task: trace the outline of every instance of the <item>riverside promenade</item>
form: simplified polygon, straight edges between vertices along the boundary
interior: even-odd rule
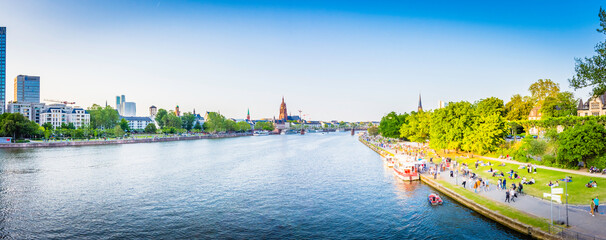
[[[208,134],[204,135],[182,136],[159,137],[141,138],[110,139],[106,140],[88,140],[66,141],[35,142],[23,143],[0,144],[0,149],[5,148],[30,148],[53,147],[85,146],[100,145],[126,144],[159,142],[182,141],[189,140],[208,139],[229,138],[245,136],[252,136],[252,133],[232,133],[228,134]]]
[[[429,179],[428,183],[431,185],[437,185],[448,190],[449,194],[456,194],[454,190],[465,190],[472,194],[478,195],[485,199],[507,205],[520,211],[532,217],[537,217],[549,220],[553,213],[553,221],[566,222],[566,208],[565,204],[553,203],[553,209],[550,202],[545,200],[528,195],[522,195],[515,199],[515,202],[505,203],[505,192],[497,190],[495,183],[491,182],[488,190],[482,190],[477,193],[471,188],[472,184],[467,184],[466,188],[462,188],[463,176],[458,176],[450,177],[449,170],[439,173],[434,181],[433,176],[426,174],[422,175],[424,179]],[[566,236],[567,239],[606,239],[606,213],[606,209],[602,208],[600,209],[602,213],[592,216],[589,212],[589,205],[568,205],[568,216],[569,228],[561,228],[560,230],[564,229],[561,234]],[[379,147],[373,145],[377,150],[390,154],[397,154],[389,146]],[[514,161],[494,158],[483,157],[490,160],[519,164],[525,164]],[[498,221],[507,226],[515,229],[515,227],[505,221]],[[568,172],[557,168],[548,168],[555,171]],[[492,219],[492,217],[481,211],[473,209]],[[446,182],[446,184],[435,184],[440,181]],[[579,174],[575,170],[573,173]],[[480,202],[475,204],[482,205]]]

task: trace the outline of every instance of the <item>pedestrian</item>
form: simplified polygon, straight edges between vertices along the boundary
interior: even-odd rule
[[[500,177],[497,183],[497,190],[501,191],[499,190],[501,190],[502,180]]]
[[[590,205],[590,214],[593,216],[595,216],[594,212],[595,206],[595,199],[592,199]]]
[[[506,181],[507,183],[506,178],[504,178],[502,184],[502,189],[506,190],[507,188]]]
[[[506,191],[505,195],[506,193],[506,197],[505,202],[510,202],[510,192],[508,191]]]
[[[466,180],[465,178],[462,183],[463,188],[466,188],[466,186],[465,186],[467,181]],[[593,211],[593,210],[592,209],[592,211]]]
[[[600,207],[600,199],[598,199],[598,196],[594,196],[596,197],[593,200],[593,201],[595,205],[595,210],[593,210],[593,212],[597,213],[601,213],[598,210],[599,205]]]

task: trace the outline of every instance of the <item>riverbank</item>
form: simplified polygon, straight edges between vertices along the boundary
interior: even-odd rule
[[[208,139],[229,138],[247,136],[252,136],[252,133],[236,133],[232,134],[212,134],[204,135],[186,136],[164,137],[136,138],[101,140],[64,141],[44,142],[15,143],[5,144],[0,144],[0,149],[5,148],[30,148],[53,147],[87,146],[100,145],[128,144],[141,143],[163,142]]]
[[[585,208],[570,207],[570,229],[563,226],[549,226],[549,220],[551,212],[549,202],[536,198],[525,195],[520,197],[514,202],[506,204],[502,202],[505,197],[504,192],[496,189],[494,184],[490,184],[493,188],[474,193],[468,183],[468,189],[459,185],[463,179],[456,179],[459,177],[448,177],[445,171],[434,180],[432,176],[423,176],[422,181],[433,187],[438,191],[450,197],[473,210],[510,228],[533,237],[544,239],[561,238],[565,236],[573,236],[594,239],[603,239],[604,237],[601,231],[605,219],[601,216],[592,217]],[[374,150],[392,152],[388,149],[380,148],[360,137],[360,141]],[[562,209],[562,205],[554,204],[559,205],[558,209]]]

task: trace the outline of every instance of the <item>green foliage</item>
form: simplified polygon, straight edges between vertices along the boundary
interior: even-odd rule
[[[156,133],[157,129],[155,124],[154,123],[150,123],[145,127],[144,132],[147,133]]]
[[[116,125],[113,130],[113,133],[115,137],[121,137],[125,134],[124,130],[119,126],[121,125]]]
[[[186,129],[187,131],[191,131],[194,126],[194,123],[196,119],[195,115],[194,115],[191,113],[184,113],[182,117],[181,116],[182,124],[182,128]]]
[[[577,116],[577,101],[574,96],[571,92],[562,92],[554,96],[550,96],[546,97],[542,105],[541,109],[542,117],[545,118],[552,117]]]
[[[409,140],[414,142],[425,143],[430,137],[431,112],[427,111],[420,112],[413,112],[407,117],[407,121],[402,125],[399,131],[401,138],[405,138]]]
[[[275,127],[274,126],[272,123],[268,122],[256,122],[254,128],[256,130],[260,130],[273,131]]]
[[[544,141],[535,139],[531,137],[527,137],[522,140],[522,142],[520,148],[522,150],[528,154],[534,156],[540,156],[544,154],[547,148],[547,143]]]
[[[227,119],[222,115],[218,113],[214,112],[209,112],[208,114],[208,118],[204,124],[204,128],[207,132],[211,132],[215,133],[220,132],[234,131],[236,128],[236,124],[234,121]]]
[[[404,114],[398,115],[398,114],[394,112],[390,112],[390,113],[383,117],[380,122],[379,127],[379,132],[382,136],[390,138],[399,138],[400,136],[400,130],[401,126],[405,123],[408,116],[408,114]]]
[[[529,114],[532,109],[534,104],[531,98],[527,96],[523,97],[517,93],[516,95],[512,96],[509,102],[505,105],[506,119],[511,121],[520,120],[524,120],[528,119]]]
[[[475,108],[476,114],[480,116],[496,114],[500,116],[504,116],[505,110],[505,106],[502,100],[498,98],[494,97],[489,97],[491,98],[482,99],[475,104]]]
[[[164,128],[165,122],[164,123],[164,119],[168,114],[168,112],[164,109],[159,109],[156,114],[155,119],[155,120],[158,124],[160,128]]]
[[[94,104],[87,109],[90,115],[90,123],[92,128],[98,128],[111,129],[115,127],[118,123],[120,117],[117,111],[109,106],[104,108],[96,104]]]
[[[603,144],[606,140],[606,128],[602,125],[594,121],[589,121],[584,124],[578,124],[573,127],[568,128],[558,135],[558,163],[567,166],[577,166],[579,162],[589,160],[599,155],[602,155],[606,149],[606,145]]]
[[[367,129],[369,135],[373,136],[377,136],[379,133],[379,128],[376,126],[372,126]]]
[[[251,130],[251,128],[250,124],[244,121],[242,121],[237,123],[236,122],[235,130],[238,132],[246,132]]]
[[[555,83],[550,79],[539,79],[538,81],[532,84],[531,85],[528,90],[531,92],[531,97],[535,103],[539,105],[539,106],[542,105],[544,100],[548,97],[556,97],[560,91],[559,84]]]
[[[183,124],[181,118],[177,116],[176,115],[176,114],[171,112],[171,113],[166,114],[162,119],[163,125],[166,128],[172,128],[179,129],[181,128]]]
[[[465,136],[471,132],[474,124],[474,113],[471,103],[464,101],[451,103],[446,107],[434,111],[431,118],[430,133],[431,138],[430,143],[430,147],[437,149],[450,149],[461,150]]]
[[[42,128],[43,126],[45,130],[53,130],[54,128],[52,124],[53,123],[47,122],[43,124],[42,123]]]
[[[193,128],[195,130],[200,131],[202,130],[202,126],[197,120],[196,123]]]
[[[131,130],[129,126],[128,121],[126,119],[122,118],[119,123],[120,128],[125,131],[129,131]]]
[[[497,150],[498,147],[505,142],[504,137],[507,130],[507,126],[504,118],[496,112],[489,115],[480,115],[476,116],[475,123],[472,131],[467,134],[464,139],[464,144],[465,150],[476,152],[480,154]]]
[[[589,159],[587,162],[587,167],[595,166],[597,168],[602,169],[606,168],[606,154],[603,154],[593,159]]]
[[[569,79],[569,83],[575,90],[587,87],[592,87],[592,96],[600,96],[606,92],[606,65],[604,64],[606,61],[606,42],[599,42],[594,48],[596,55],[582,59],[578,58],[575,58],[576,63],[575,68],[576,75]],[[606,35],[606,12],[600,7],[599,13],[600,23],[600,27],[597,31]]]
[[[17,139],[27,137],[38,137],[43,135],[43,132],[38,124],[34,122],[29,120],[19,113],[3,113],[0,117],[0,136],[11,137]]]

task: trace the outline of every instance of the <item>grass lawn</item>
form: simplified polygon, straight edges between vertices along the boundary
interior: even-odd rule
[[[550,187],[546,185],[551,181],[555,183],[556,180],[559,181],[559,188],[565,188],[565,183],[559,180],[568,176],[572,176],[572,182],[568,183],[569,204],[589,205],[592,198],[598,196],[603,199],[606,198],[606,181],[602,178],[592,178],[588,176],[543,169],[537,169],[537,173],[528,174],[527,169],[518,169],[519,165],[506,163],[505,166],[497,166],[502,163],[498,161],[490,161],[494,165],[490,166],[479,166],[477,170],[475,168],[475,162],[478,158],[465,159],[467,158],[455,158],[459,162],[468,164],[471,171],[489,180],[493,186],[498,181],[499,177],[492,177],[492,173],[487,172],[491,167],[495,170],[504,171],[508,187],[511,187],[511,183],[515,182],[516,184],[520,183],[523,177],[526,177],[528,182],[533,177],[537,184],[529,185],[524,185],[524,191],[528,194],[539,197],[542,197],[544,193],[550,192]],[[507,172],[513,170],[518,172],[520,178],[515,180],[509,179]],[[591,179],[596,180],[598,184],[598,188],[588,188],[585,186]],[[485,162],[489,161],[485,159],[479,159]],[[561,201],[565,202],[565,195]]]
[[[545,231],[549,231],[549,220],[537,217],[531,216],[510,206],[491,200],[455,185],[443,180],[438,180],[438,184],[439,183],[445,186],[468,199],[473,201],[487,208],[510,218],[517,220],[521,222],[532,226],[537,227]]]

